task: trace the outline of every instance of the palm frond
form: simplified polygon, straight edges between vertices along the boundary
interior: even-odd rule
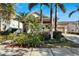
[[[65,14],[66,10],[63,4],[59,3],[58,4],[58,5],[63,12],[64,12]]]
[[[3,18],[10,19],[11,17],[11,15],[15,15],[14,3],[0,3],[0,8],[1,6]]]
[[[30,12],[26,13],[20,13],[16,15],[17,20],[21,21],[22,22],[26,22],[26,18],[29,13]]]
[[[9,21],[12,16],[13,15],[15,15],[15,10],[14,5],[16,4],[8,3],[7,4],[7,8],[6,9],[7,13],[7,17]]]
[[[72,14],[78,11],[79,11],[79,9],[75,10],[70,13],[69,12],[69,16],[70,18]]]
[[[29,9],[30,10],[39,3],[31,3],[28,5]]]

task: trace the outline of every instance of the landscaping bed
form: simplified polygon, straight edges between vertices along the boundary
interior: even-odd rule
[[[28,48],[34,47],[35,48],[61,48],[59,47],[63,48],[63,47],[68,48],[75,47],[73,48],[77,47],[75,48],[79,47],[79,44],[77,44],[69,40],[67,40],[63,35],[60,40],[57,41],[56,39],[51,39],[47,38],[47,35],[45,40],[44,37],[44,36],[40,34],[34,34],[36,33],[27,35],[23,33],[18,35],[12,34],[8,35],[7,40],[6,39],[7,43],[6,45],[5,43],[6,47],[10,47],[14,48],[15,47]],[[0,39],[0,41],[6,43],[4,41],[6,40],[1,39],[3,40]],[[2,38],[1,35],[0,37]],[[5,44],[0,44],[3,45]],[[4,35],[3,37],[5,37]],[[45,32],[45,34],[46,34],[46,33]],[[48,35],[48,37],[49,37],[49,36]],[[57,37],[57,39],[58,39],[58,38]],[[10,42],[11,42],[11,43],[10,44]]]
[[[79,48],[79,44],[78,44],[71,42],[67,42],[61,43],[63,42],[59,43],[53,43],[51,44],[47,43],[49,44],[44,44],[40,46],[36,46],[36,47],[34,45],[34,49],[35,48],[65,48],[63,47],[68,48]],[[15,48],[13,47],[25,48],[32,48],[33,46],[23,45],[22,46],[17,44],[13,45],[8,45],[5,47],[10,47]]]

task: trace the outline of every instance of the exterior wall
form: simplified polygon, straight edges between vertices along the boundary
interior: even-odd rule
[[[10,26],[12,28],[18,28],[18,25],[19,25],[19,29],[23,29],[23,24],[22,23],[15,20],[11,20],[10,23],[9,27]],[[19,24],[18,24],[18,23],[19,23]]]
[[[1,18],[0,21],[1,21],[0,24],[0,28],[1,26],[0,30],[3,31],[9,30],[11,28],[17,29],[18,31],[23,32],[23,25],[20,21],[19,24],[19,29],[18,26],[18,21],[11,19],[10,22],[7,22]]]
[[[58,24],[57,26],[57,30],[62,32],[63,33],[67,33],[67,24]]]
[[[0,19],[0,31],[4,31],[5,26],[6,22],[1,18]]]
[[[75,24],[68,24],[68,28],[67,26],[68,32],[79,33],[79,25]]]

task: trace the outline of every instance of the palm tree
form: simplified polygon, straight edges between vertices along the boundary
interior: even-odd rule
[[[18,30],[19,28],[19,22],[22,22],[23,24],[24,32],[26,32],[26,26],[27,22],[26,24],[27,19],[27,15],[30,13],[20,13],[16,15],[16,19],[18,20]]]
[[[15,6],[14,8],[15,4],[9,3],[7,3],[7,11],[6,9],[7,13],[6,11],[7,14],[6,19],[9,20],[11,19],[11,17],[15,16]]]
[[[40,3],[40,22],[42,26],[43,24],[42,13],[42,6],[45,5],[49,7],[49,4],[47,3]],[[34,6],[38,5],[38,3],[30,3],[29,6],[29,10],[31,10]]]
[[[57,22],[58,16],[57,18],[58,14],[57,16],[58,12],[58,6],[61,10],[61,11],[65,13],[66,11],[64,5],[60,3],[55,3],[55,31],[57,31]]]
[[[53,22],[52,24],[53,20],[52,18],[53,10],[52,5],[54,4],[50,3],[49,6],[50,4],[50,17],[51,29],[50,33],[51,37],[52,40],[53,36],[53,30],[52,32],[53,26]]]
[[[13,14],[14,16],[15,14],[15,9],[14,8],[15,4],[7,3],[0,3],[0,8],[1,8],[0,12],[1,10],[3,20],[6,20],[8,23],[11,18]],[[6,34],[6,38],[7,40],[7,36]]]
[[[0,19],[5,18],[6,12],[5,14],[6,10],[6,6],[8,6],[4,3],[0,3],[0,11],[2,18]],[[1,28],[1,21],[0,23],[0,28]],[[1,30],[1,29],[0,29],[0,30]]]
[[[61,10],[65,13],[65,8],[63,4],[59,3],[55,3],[55,26],[54,30],[55,29],[56,32],[57,30],[57,22],[58,16],[57,18],[58,14],[57,16],[58,10],[57,12],[59,6]],[[53,21],[52,17],[53,11],[52,5],[54,5],[54,4],[50,3],[50,17],[51,27],[52,25],[51,30],[51,39],[53,35],[52,33],[54,32],[52,31],[53,27],[52,29],[53,25],[52,23]]]
[[[52,16],[53,12],[52,3],[50,3],[50,22],[52,22]]]
[[[15,14],[15,7],[14,9],[15,4],[9,3],[0,3],[0,5],[2,13],[3,19],[10,20],[13,14],[14,16]]]
[[[11,17],[15,16],[15,7],[14,9],[15,4],[7,3],[0,3],[0,8],[1,8],[0,12],[2,13],[2,19],[6,21],[7,21],[8,24],[10,22],[8,21],[12,18]]]
[[[33,31],[31,30],[39,29],[39,27],[38,18],[37,18],[31,14],[27,17],[27,22],[28,28],[33,34]]]
[[[6,14],[6,12],[7,8],[6,10],[7,4],[5,3],[0,3],[0,11],[2,14],[2,18],[5,18]]]

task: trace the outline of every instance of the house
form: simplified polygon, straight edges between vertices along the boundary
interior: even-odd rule
[[[54,19],[53,17],[53,21],[51,22],[50,17],[46,16],[43,15],[43,19],[42,17],[43,21],[43,26],[45,30],[46,31],[50,31],[51,25],[52,22],[53,28],[54,31],[55,24],[54,26],[55,21],[54,23]],[[67,23],[63,22],[58,22],[57,25],[57,30],[62,32],[65,33],[66,33],[67,29],[66,30],[67,26]],[[40,14],[36,12],[33,12],[32,15],[34,15],[36,17],[40,18]],[[39,20],[40,20],[40,19],[39,18]],[[40,22],[39,21],[39,23],[40,23]]]
[[[79,32],[79,22],[75,21],[74,22],[70,22],[68,25],[67,30],[68,28],[68,33],[74,33],[78,34]]]
[[[78,34],[79,32],[79,22],[75,21],[64,21],[62,22],[58,22],[58,27],[57,25],[58,30],[59,28],[63,28],[59,31],[63,31],[65,33],[73,33]]]
[[[57,30],[62,32],[63,33],[71,33],[69,32],[79,33],[79,22],[75,21],[58,21],[57,24]],[[55,23],[53,18],[53,21],[51,22],[50,19],[48,16],[43,15],[43,19],[42,17],[43,21],[43,26],[45,30],[45,31],[49,31],[50,30],[50,26],[52,22],[52,24],[53,24],[53,31],[55,26],[54,23]],[[40,14],[36,12],[33,12],[30,14],[34,15],[34,16],[39,18],[39,24],[40,22]]]
[[[0,18],[0,32],[4,33],[7,32],[14,32],[18,33],[23,32],[23,24],[20,22],[16,20],[12,19],[8,21],[7,21],[2,18]]]
[[[48,16],[42,15],[42,20],[43,18],[42,24],[43,22],[42,26],[44,31],[49,31],[51,27],[50,28],[51,23],[50,18]],[[40,14],[37,12],[32,12],[31,14],[34,16],[38,18],[38,22],[40,23],[41,22],[40,18]]]
[[[48,16],[42,15],[43,23],[46,24],[50,24],[51,22],[50,23],[50,18]],[[36,17],[38,17],[40,23],[40,14],[37,12],[32,12],[31,14]]]
[[[15,15],[11,14],[11,19],[7,21],[6,19],[3,19],[3,16],[1,12],[0,13],[0,32],[3,33],[14,32],[18,33],[23,32],[23,24],[20,22],[16,20],[13,20],[17,17]]]
[[[62,32],[63,33],[67,33],[67,30],[68,22],[61,22],[61,21],[57,23],[57,30]]]

